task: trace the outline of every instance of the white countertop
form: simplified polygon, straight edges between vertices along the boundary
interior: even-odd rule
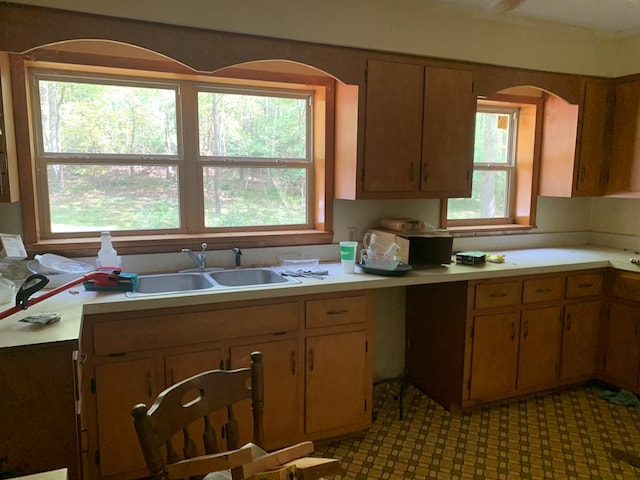
[[[472,266],[457,265],[439,266],[416,269],[401,277],[386,277],[364,273],[357,266],[354,274],[344,274],[339,263],[321,264],[330,273],[323,279],[302,278],[299,284],[275,285],[226,290],[133,297],[126,297],[124,293],[102,292],[87,292],[80,286],[60,293],[29,308],[0,321],[0,348],[35,346],[55,342],[77,342],[80,335],[82,314],[115,313],[125,311],[153,309],[285,297],[289,296],[395,287],[423,284],[471,280],[611,267],[640,273],[640,267],[631,263],[630,259],[639,255],[622,250],[599,247],[585,246],[577,247],[547,248],[493,252],[505,255],[505,262],[501,264],[488,263]],[[41,326],[18,321],[25,316],[44,312],[61,314],[61,322]],[[0,305],[0,311],[10,308],[12,303]]]

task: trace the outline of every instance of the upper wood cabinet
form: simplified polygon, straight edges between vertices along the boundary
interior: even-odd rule
[[[0,52],[0,203],[14,202],[19,200],[19,191],[16,148],[15,141],[15,133],[13,117],[13,105],[9,58],[8,54],[4,52]]]
[[[612,101],[612,86],[606,81],[585,81],[581,104],[570,104],[560,97],[545,94],[539,194],[546,196],[569,197],[580,196],[597,196],[603,193],[607,176],[606,159]]]
[[[614,111],[611,162],[609,169],[609,181],[607,189],[607,193],[613,194],[617,193],[640,192],[640,81],[636,75],[632,78],[618,81],[615,90],[615,104]]]
[[[338,119],[336,167],[336,197],[349,199],[360,198],[429,198],[470,196],[475,122],[476,100],[473,90],[473,71],[431,67],[416,63],[406,63],[370,59],[367,64],[366,93],[358,98],[364,114],[360,114],[357,132],[357,151],[351,150],[347,153],[357,155],[357,162],[342,158],[340,121]],[[338,110],[342,107],[340,94],[338,93]]]

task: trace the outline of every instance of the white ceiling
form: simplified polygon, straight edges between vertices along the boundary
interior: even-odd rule
[[[582,27],[618,35],[626,35],[640,31],[640,0],[524,0],[519,2],[514,0],[438,0],[445,3],[454,4],[480,12],[505,18],[530,18],[555,22],[578,27]],[[505,11],[500,11],[500,5],[516,4],[515,8]]]

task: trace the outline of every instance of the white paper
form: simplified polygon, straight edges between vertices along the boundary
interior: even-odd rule
[[[0,233],[0,239],[3,245],[7,260],[22,260],[27,258],[27,253],[20,235],[18,234],[4,234]]]

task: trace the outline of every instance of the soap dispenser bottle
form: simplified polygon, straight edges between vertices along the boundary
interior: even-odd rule
[[[98,266],[105,267],[118,267],[119,265],[117,253],[113,247],[111,241],[111,237],[109,232],[101,232],[101,247],[98,253]]]

